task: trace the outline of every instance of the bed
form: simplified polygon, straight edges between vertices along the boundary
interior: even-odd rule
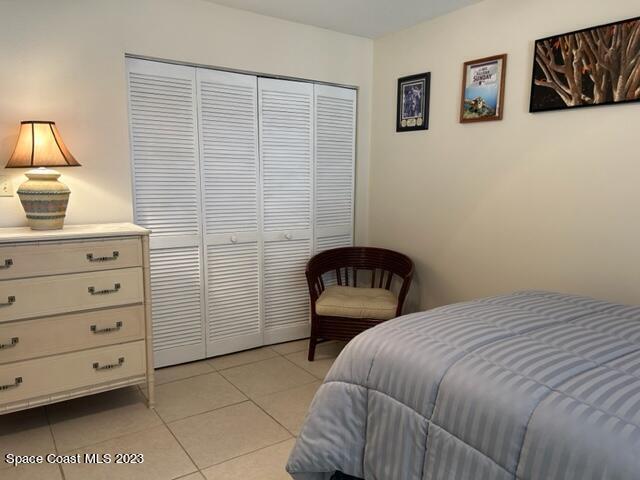
[[[640,480],[640,307],[623,306],[587,298],[547,292],[523,292],[472,301],[400,317],[364,332],[346,346],[316,394],[286,467],[295,480],[327,480],[347,475],[368,480],[588,480]]]

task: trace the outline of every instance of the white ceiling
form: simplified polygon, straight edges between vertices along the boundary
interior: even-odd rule
[[[409,27],[424,21],[480,1],[481,0],[207,0],[214,3],[261,14],[359,36],[374,38]]]

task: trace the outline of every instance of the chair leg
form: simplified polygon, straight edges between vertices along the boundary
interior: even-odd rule
[[[318,337],[317,339],[313,326],[311,329],[311,335],[309,338],[309,353],[308,357],[307,357],[310,362],[313,362],[313,360],[316,355],[316,346],[318,343]]]
[[[319,343],[317,334],[318,328],[318,319],[313,308],[311,314],[310,336],[309,340],[308,361],[314,361],[316,346]]]
[[[314,361],[315,352],[317,341],[317,339],[314,333],[312,331],[309,341],[308,361]]]

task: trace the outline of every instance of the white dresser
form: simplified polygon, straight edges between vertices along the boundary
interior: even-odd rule
[[[56,231],[34,231],[27,228],[0,228],[0,414],[135,384],[147,384],[149,405],[153,406],[153,359],[149,273],[149,231],[132,224],[101,224],[97,225],[71,225]]]

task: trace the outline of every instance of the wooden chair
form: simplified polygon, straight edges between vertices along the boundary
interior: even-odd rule
[[[306,273],[311,301],[311,331],[308,356],[309,362],[314,360],[316,344],[329,340],[337,340],[348,341],[363,331],[382,322],[401,315],[404,302],[412,279],[414,267],[411,259],[400,253],[387,249],[368,247],[344,247],[325,251],[311,258],[306,266]],[[390,290],[394,276],[400,277],[401,285],[397,296]],[[358,271],[368,271],[367,286],[358,285]],[[324,285],[331,273],[335,274],[336,285]]]

